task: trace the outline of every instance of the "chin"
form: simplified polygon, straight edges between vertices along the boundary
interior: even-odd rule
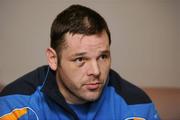
[[[92,102],[97,100],[98,98],[99,100],[100,94],[101,93],[95,93],[97,94],[89,95],[84,99],[87,101]]]

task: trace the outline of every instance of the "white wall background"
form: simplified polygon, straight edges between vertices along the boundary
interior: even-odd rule
[[[124,78],[137,85],[140,86],[180,87],[180,0],[90,0],[92,1],[76,0],[71,1],[63,0],[0,0],[0,83],[5,85],[26,73],[41,65],[47,64],[45,54],[45,50],[49,45],[49,33],[51,24],[57,14],[70,5],[76,3],[85,5],[99,12],[106,20],[110,28],[112,36],[112,46],[111,46],[113,62],[112,67],[120,73]]]

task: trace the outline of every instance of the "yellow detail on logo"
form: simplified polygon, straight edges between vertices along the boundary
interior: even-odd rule
[[[142,118],[135,118],[132,120],[145,120]]]
[[[21,117],[26,114],[28,110],[26,109],[28,108],[22,108],[18,109],[15,109],[11,112],[4,115],[0,117],[0,120],[17,120]]]
[[[136,117],[130,117],[128,118],[124,119],[126,120],[146,120],[144,118]]]

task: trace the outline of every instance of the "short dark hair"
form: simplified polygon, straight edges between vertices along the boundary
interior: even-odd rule
[[[100,14],[93,10],[87,7],[80,5],[72,5],[66,9],[59,14],[55,19],[52,24],[51,31],[51,47],[58,53],[60,52],[62,47],[65,42],[64,38],[65,34],[69,32],[69,33],[76,34],[91,35],[101,33],[105,30],[107,34],[109,39],[109,44],[111,44],[111,38],[109,29],[106,22],[102,16]]]

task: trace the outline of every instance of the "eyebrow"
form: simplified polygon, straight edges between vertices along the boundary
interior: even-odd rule
[[[84,55],[88,53],[86,52],[82,52],[80,53],[76,53],[72,56],[75,57],[80,56],[84,56]],[[110,54],[110,51],[108,50],[103,50],[105,51],[100,51],[99,54]]]
[[[100,54],[110,54],[110,50],[103,50],[105,51],[100,51]]]
[[[87,54],[87,52],[84,52],[80,53],[76,53],[72,55],[74,56],[82,56],[86,54]]]

